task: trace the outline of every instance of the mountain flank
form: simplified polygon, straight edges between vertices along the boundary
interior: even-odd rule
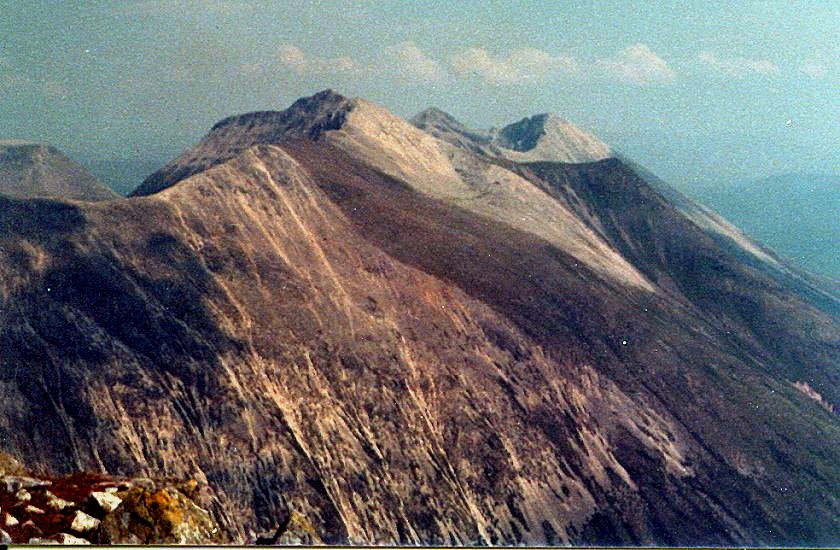
[[[307,530],[326,543],[391,544],[832,545],[840,532],[840,345],[840,320],[743,241],[718,238],[640,170],[618,157],[575,163],[508,157],[438,113],[453,133],[446,140],[413,125],[371,102],[326,91],[279,110],[223,119],[197,144],[148,178],[130,200],[89,203],[0,197],[0,419],[0,446],[35,471],[53,475],[81,471],[127,476],[194,478],[209,488],[207,509],[229,539],[242,543],[276,531],[285,518],[306,518]],[[512,131],[509,145],[533,151],[550,124],[538,120]]]
[[[698,198],[728,218],[781,255],[814,272],[840,283],[840,260],[836,251],[840,235],[840,176],[812,174],[787,174],[757,180],[737,182],[698,191]]]

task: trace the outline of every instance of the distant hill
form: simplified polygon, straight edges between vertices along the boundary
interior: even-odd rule
[[[119,196],[98,180],[86,169],[49,145],[16,141],[0,141],[0,194],[16,198],[50,197],[92,201],[109,200]]]
[[[809,269],[840,281],[840,255],[837,250],[840,239],[840,175],[785,174],[757,180],[739,182],[729,186],[705,190],[696,197],[752,236],[770,247],[781,255]]]

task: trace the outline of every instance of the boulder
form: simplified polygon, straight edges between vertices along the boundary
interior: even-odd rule
[[[102,491],[100,492],[94,492],[90,494],[90,502],[95,509],[106,514],[113,512],[119,506],[122,501],[117,495],[109,492]]]
[[[5,475],[0,478],[0,489],[4,490],[7,493],[14,493],[21,489],[31,489],[51,486],[52,482],[46,480],[42,480],[26,476],[12,475]]]
[[[70,530],[77,533],[85,533],[94,530],[100,526],[100,520],[82,511],[76,511],[70,526]]]
[[[20,530],[21,538],[25,540],[35,537],[40,537],[43,535],[43,531],[31,520],[27,520],[20,526]]]
[[[0,530],[0,544],[10,544],[13,542],[11,536],[5,531],[1,529]]]
[[[4,524],[7,527],[14,527],[18,526],[20,522],[13,516],[9,513],[5,513]]]
[[[24,510],[27,514],[34,515],[40,515],[45,514],[45,511],[42,509],[32,505],[26,505],[24,509]]]
[[[48,490],[44,492],[44,495],[46,503],[45,506],[51,510],[57,511],[61,511],[67,508],[75,506],[75,502],[68,501],[60,498]]]
[[[24,488],[20,488],[15,492],[14,497],[18,504],[23,503],[28,503],[32,499],[31,493]]]
[[[154,490],[135,487],[124,494],[122,503],[118,509],[104,518],[93,536],[94,543],[103,544],[217,544],[227,542],[220,528],[207,512],[174,487],[166,487]]]

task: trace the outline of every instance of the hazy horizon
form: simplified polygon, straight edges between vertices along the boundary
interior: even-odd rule
[[[454,6],[425,1],[381,7],[369,2],[316,2],[294,5],[209,1],[66,4],[62,2],[9,2],[0,4],[0,99],[0,137],[48,142],[84,164],[98,166],[128,161],[150,164],[173,157],[198,140],[220,118],[251,110],[282,109],[296,99],[327,88],[377,101],[405,118],[433,104],[475,127],[498,126],[538,112],[555,112],[599,137],[682,189],[793,172],[836,173],[840,110],[836,97],[839,80],[840,3],[744,3],[734,7],[707,6],[705,2],[667,3],[588,2],[569,7],[520,2],[464,2]]]

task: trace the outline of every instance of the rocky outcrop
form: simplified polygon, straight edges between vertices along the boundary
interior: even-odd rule
[[[614,156],[612,149],[606,144],[557,115],[547,113],[525,118],[501,128],[484,131],[468,128],[450,115],[436,108],[428,108],[412,118],[411,123],[418,128],[444,141],[476,154],[519,162],[547,161],[569,163],[582,163],[603,160]]]
[[[226,541],[223,534],[207,511],[202,509],[175,487],[163,487],[151,489],[136,486],[118,495],[122,502],[113,511],[107,513],[99,526],[91,536],[94,541],[101,544],[218,544]]]
[[[214,544],[227,542],[227,538],[207,511],[203,509],[188,495],[197,496],[200,492],[197,482],[156,481],[85,474],[78,474],[65,477],[46,479],[31,476],[0,474],[0,510],[4,511],[4,520],[0,536],[0,544],[65,544],[74,545],[95,543],[116,544]]]

